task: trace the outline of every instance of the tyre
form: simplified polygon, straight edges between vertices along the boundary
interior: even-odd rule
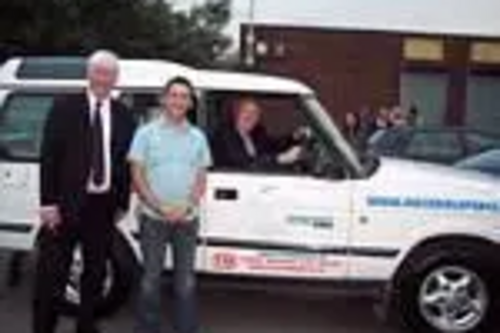
[[[103,286],[102,296],[97,308],[97,317],[107,317],[117,312],[126,302],[131,292],[137,267],[135,256],[133,252],[122,235],[117,231],[114,237],[112,251],[109,259],[107,263],[107,271],[105,280]],[[62,306],[62,312],[69,316],[74,316],[77,314],[80,302],[80,280],[83,269],[83,263],[81,257],[81,252],[77,248],[70,271],[70,275],[66,286],[65,295]]]
[[[469,248],[427,251],[410,264],[406,272],[396,283],[397,292],[394,297],[394,303],[400,326],[404,327],[404,332],[433,333],[439,332],[448,333],[462,333],[493,332],[495,309],[498,309],[498,294],[494,285],[493,266],[486,264],[487,257],[481,256],[482,252]]]

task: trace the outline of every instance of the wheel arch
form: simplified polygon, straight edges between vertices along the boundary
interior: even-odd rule
[[[130,298],[139,275],[140,269],[139,263],[131,244],[121,229],[117,228],[113,233],[111,243],[111,250],[109,258],[115,264],[118,269],[117,278],[113,280],[113,285],[106,298],[102,298],[97,306],[96,313],[96,317],[108,317],[116,313]],[[78,308],[79,304],[72,302],[65,297],[61,312],[69,316],[76,316],[78,312]]]
[[[500,256],[496,255],[500,249],[500,245],[484,237],[469,235],[451,234],[433,237],[423,240],[411,248],[404,256],[397,267],[392,277],[387,283],[378,307],[379,311],[379,317],[385,322],[396,327],[407,329],[406,323],[397,315],[398,301],[403,291],[404,282],[413,273],[418,272],[419,268],[443,258],[447,251],[463,256],[469,256],[477,257],[485,261],[495,274],[500,272]]]
[[[407,274],[411,273],[411,267],[415,265],[418,261],[423,259],[423,257],[433,252],[442,252],[444,248],[452,251],[456,251],[470,255],[482,255],[486,263],[495,267],[500,267],[500,256],[496,255],[496,251],[500,251],[500,245],[488,239],[479,236],[458,234],[447,234],[428,238],[414,245],[404,256],[400,261],[391,279],[391,284]]]
[[[121,257],[125,260],[123,261],[128,266],[126,267],[133,275],[133,279],[137,278],[137,274],[140,272],[141,268],[139,257],[133,244],[133,237],[119,228],[116,228],[113,238],[112,250]]]

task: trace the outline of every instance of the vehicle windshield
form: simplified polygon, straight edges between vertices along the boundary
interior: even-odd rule
[[[329,116],[327,112],[318,100],[313,96],[307,96],[302,98],[306,107],[311,113],[320,128],[319,129],[327,135],[327,139],[331,140],[331,144],[339,151],[353,169],[353,171],[359,175],[361,175],[365,173],[358,155],[343,136],[340,131]]]

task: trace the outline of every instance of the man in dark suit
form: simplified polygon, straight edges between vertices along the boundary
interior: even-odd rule
[[[130,175],[126,158],[130,143],[135,129],[133,117],[123,105],[111,99],[111,92],[117,81],[119,69],[117,56],[108,51],[97,51],[88,60],[87,68],[88,88],[84,91],[56,102],[46,121],[41,153],[40,194],[41,203],[40,218],[42,223],[37,245],[38,254],[35,280],[33,326],[34,333],[55,333],[58,318],[75,246],[80,245],[82,250],[84,270],[81,280],[81,301],[76,325],[78,333],[96,333],[96,306],[102,294],[102,287],[106,272],[106,261],[110,248],[114,226],[128,209],[130,192]]]
[[[298,161],[302,152],[299,142],[294,137],[278,140],[269,136],[265,128],[261,123],[261,118],[262,110],[257,100],[251,97],[243,97],[234,101],[231,110],[231,123],[227,126],[223,126],[217,129],[212,139],[212,150],[214,153],[215,165],[219,167],[240,170],[256,169],[259,170],[267,170],[282,166],[290,165]]]

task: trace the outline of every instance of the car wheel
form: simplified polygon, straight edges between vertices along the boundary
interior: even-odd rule
[[[103,317],[110,316],[119,310],[127,300],[131,292],[132,287],[137,266],[134,259],[135,255],[118,231],[114,238],[112,252],[106,264],[106,276],[103,284],[102,295],[97,308],[97,317]],[[77,314],[81,299],[80,292],[80,283],[83,270],[83,263],[80,249],[76,248],[74,256],[74,259],[70,269],[70,273],[66,287],[62,306],[62,310],[66,315],[73,316]]]
[[[482,263],[481,257],[476,257],[459,255],[455,251],[448,254],[444,253],[433,256],[417,263],[409,270],[414,272],[403,277],[398,286],[399,291],[396,302],[398,314],[402,325],[413,332],[428,333],[433,332],[460,333],[485,332],[492,331],[492,324],[497,301],[493,284],[492,271],[488,266]]]

